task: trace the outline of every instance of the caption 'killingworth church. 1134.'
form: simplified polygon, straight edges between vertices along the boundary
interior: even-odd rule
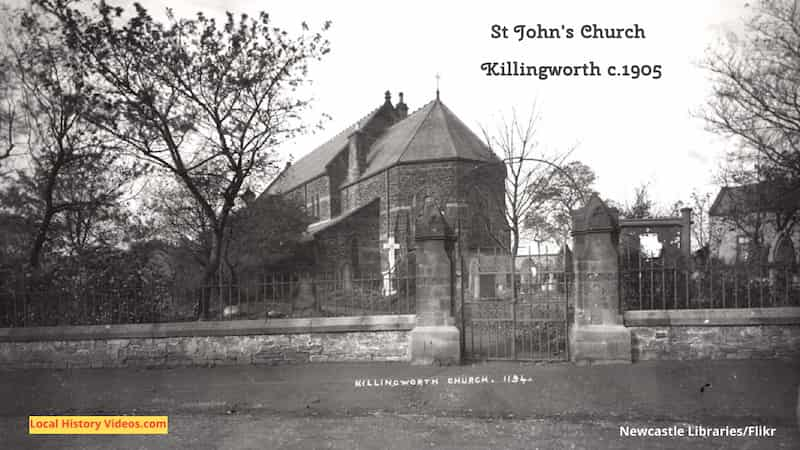
[[[360,120],[286,168],[268,187],[262,195],[282,195],[303,205],[316,221],[308,227],[304,236],[306,254],[311,256],[311,272],[333,273],[342,278],[379,277],[388,273],[402,273],[410,264],[405,264],[414,245],[416,216],[425,201],[434,201],[444,214],[454,233],[460,240],[458,247],[465,258],[477,247],[497,247],[497,236],[492,236],[492,230],[502,230],[502,207],[487,208],[485,201],[496,196],[502,206],[506,165],[440,100],[438,90],[436,98],[410,114],[401,94],[395,106],[387,90],[383,103]]]

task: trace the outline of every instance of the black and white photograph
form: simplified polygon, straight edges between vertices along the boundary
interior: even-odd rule
[[[0,0],[0,449],[800,449],[800,0],[554,1],[431,2],[183,0]]]

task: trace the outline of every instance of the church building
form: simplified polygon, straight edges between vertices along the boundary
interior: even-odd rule
[[[424,203],[433,201],[444,215],[458,240],[457,251],[463,254],[479,247],[497,247],[497,237],[503,236],[502,213],[505,165],[440,99],[438,92],[433,100],[410,114],[401,92],[395,105],[387,90],[383,103],[349,127],[287,167],[268,187],[263,195],[282,195],[304,205],[315,221],[305,230],[304,238],[312,272],[348,279],[404,276],[413,256],[415,220]],[[494,209],[477,200],[491,198],[498,195]]]

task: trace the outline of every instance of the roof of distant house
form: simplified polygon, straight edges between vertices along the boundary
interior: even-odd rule
[[[761,182],[737,186],[723,187],[718,194],[709,210],[709,216],[728,216],[745,213],[776,211],[789,210],[800,207],[800,187],[785,187],[776,183]]]
[[[359,179],[366,178],[398,164],[438,160],[459,159],[489,162],[500,162],[499,158],[448,108],[437,98],[389,127],[375,140],[367,151],[365,165]],[[300,186],[305,183],[325,174],[326,166],[341,152],[347,149],[350,135],[372,119],[383,107],[379,107],[369,113],[355,124],[347,128],[325,143],[286,168],[268,188],[266,192],[274,194],[287,192]]]

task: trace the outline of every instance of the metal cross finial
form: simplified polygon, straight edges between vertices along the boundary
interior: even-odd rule
[[[439,98],[439,87],[440,75],[438,72],[435,74],[436,82],[436,95],[437,101]]]

